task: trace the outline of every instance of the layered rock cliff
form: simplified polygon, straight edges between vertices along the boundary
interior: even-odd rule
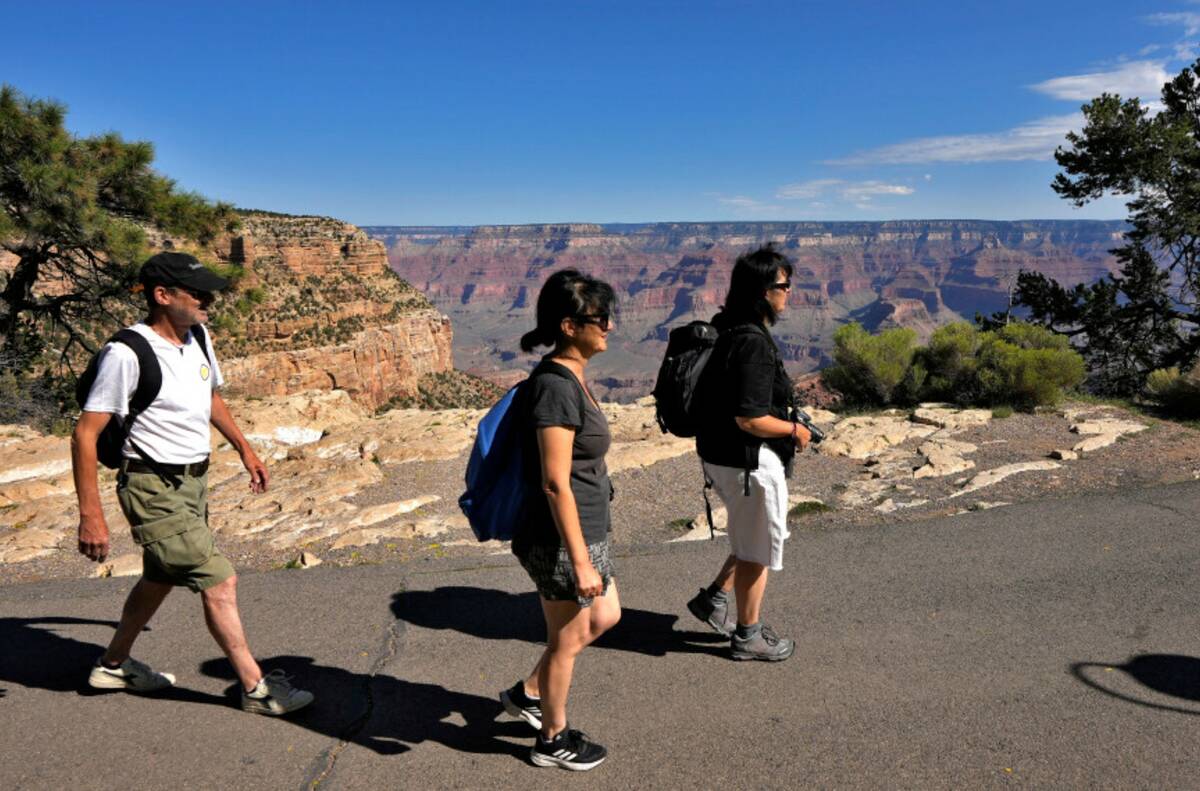
[[[619,292],[620,314],[608,353],[594,361],[597,388],[611,398],[634,399],[649,392],[669,329],[694,318],[709,318],[725,298],[731,266],[738,254],[773,241],[797,264],[789,310],[775,329],[793,374],[827,365],[835,328],[852,319],[874,329],[897,325],[912,326],[924,337],[940,324],[1006,308],[1019,269],[1036,270],[1067,284],[1094,281],[1117,266],[1108,249],[1119,245],[1124,223],[1071,221],[904,221],[867,223],[669,223],[638,225],[581,224],[436,228],[367,227],[363,230],[386,244],[391,266],[452,318],[458,330],[455,352],[460,367],[502,382],[512,378],[514,369],[524,370],[532,359],[517,352],[517,338],[533,325],[533,303],[547,273],[570,265],[609,281]]]
[[[416,396],[420,377],[453,370],[451,321],[389,267],[383,245],[352,225],[327,218],[249,214],[236,234],[220,239],[207,252],[236,275],[236,284],[214,307],[211,326],[231,393],[244,396],[282,396],[312,389],[344,389],[356,401],[373,410],[394,399]]]

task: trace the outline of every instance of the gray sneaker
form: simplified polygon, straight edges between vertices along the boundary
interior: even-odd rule
[[[793,640],[779,637],[770,627],[764,625],[756,634],[748,638],[741,638],[735,633],[731,638],[731,655],[734,660],[741,660],[783,661],[787,659],[794,653],[795,645]]]
[[[242,709],[248,712],[274,716],[283,715],[302,708],[313,702],[314,696],[311,692],[293,687],[289,678],[281,669],[275,669],[263,677],[252,692],[242,691]]]
[[[714,601],[706,590],[702,588],[697,595],[687,602],[687,608],[697,619],[706,624],[715,631],[723,635],[729,636],[733,634],[734,625],[730,618],[729,607],[730,600],[728,596],[719,601]]]

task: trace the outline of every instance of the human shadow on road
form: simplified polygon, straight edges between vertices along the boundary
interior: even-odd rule
[[[545,642],[545,625],[537,593],[512,594],[504,591],[465,586],[447,586],[428,591],[402,591],[393,595],[392,610],[397,618],[411,624],[431,629],[449,629],[487,640],[518,640],[534,643]],[[728,638],[709,631],[678,631],[675,626],[680,616],[622,606],[622,616],[618,624],[595,642],[596,647],[627,651],[655,656],[664,656],[669,653],[704,653],[722,656],[727,654]]]
[[[1188,708],[1169,705],[1135,696],[1126,691],[1115,689],[1116,683],[1103,683],[1105,674],[1112,671],[1118,671],[1122,673],[1118,680],[1131,679],[1150,691],[1187,701],[1200,703],[1200,658],[1174,654],[1136,654],[1123,664],[1096,662],[1078,662],[1070,665],[1070,671],[1077,680],[1089,687],[1117,699],[1154,709],[1192,715],[1200,715],[1200,708]]]
[[[105,626],[116,629],[116,622],[63,616],[46,616],[26,618],[0,618],[0,643],[4,648],[0,653],[0,680],[31,688],[57,692],[73,692],[83,695],[103,695],[112,693],[89,688],[87,678],[92,666],[105,650],[103,646],[59,634],[55,627],[92,626]],[[224,705],[224,700],[217,696],[178,687],[154,693],[153,698]]]
[[[448,690],[438,685],[406,681],[381,672],[375,674],[354,672],[338,667],[316,664],[311,657],[286,655],[259,660],[265,672],[278,668],[295,677],[297,685],[314,692],[316,699],[311,706],[286,718],[293,724],[338,740],[345,740],[384,755],[400,754],[423,742],[435,742],[460,752],[526,756],[535,731],[520,721],[494,722],[502,710],[499,700]],[[212,677],[234,680],[235,675],[229,662],[222,658],[202,663],[201,672]],[[239,684],[234,683],[226,693],[231,705],[240,700]],[[520,743],[505,741],[498,736],[529,737]]]

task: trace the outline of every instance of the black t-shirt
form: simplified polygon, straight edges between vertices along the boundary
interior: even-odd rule
[[[525,385],[523,408],[526,476],[537,492],[527,504],[524,518],[519,521],[513,540],[513,551],[519,555],[529,546],[561,546],[561,539],[551,514],[548,500],[542,493],[541,464],[536,429],[554,426],[568,427],[574,430],[570,482],[575,499],[584,541],[589,545],[605,541],[611,528],[609,505],[612,491],[604,458],[611,444],[611,436],[605,416],[595,404],[568,368],[545,359],[533,372]]]
[[[773,339],[760,324],[732,324],[719,314],[713,321],[721,332],[703,376],[702,391],[706,393],[703,421],[697,433],[697,452],[704,461],[714,464],[752,470],[758,468],[758,452],[764,442],[788,465],[794,454],[794,442],[790,436],[764,440],[741,430],[734,421],[735,416],[751,418],[768,415],[788,421],[792,397],[792,387]]]

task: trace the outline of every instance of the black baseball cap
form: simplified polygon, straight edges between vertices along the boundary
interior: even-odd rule
[[[177,252],[162,252],[152,256],[144,262],[139,272],[139,281],[146,286],[162,285],[167,286],[180,286],[203,292],[216,292],[228,287],[229,281],[206,268],[198,259],[189,254]]]

